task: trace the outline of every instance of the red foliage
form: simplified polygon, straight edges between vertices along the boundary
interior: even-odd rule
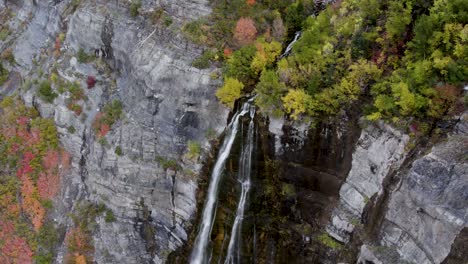
[[[232,49],[228,48],[225,48],[224,51],[224,56],[227,57],[231,57],[231,56],[233,53]]]
[[[27,153],[24,153],[22,161],[21,160],[21,165],[17,172],[17,176],[21,179],[25,178],[26,175],[33,172],[33,168],[30,165],[31,160],[35,157],[33,153],[29,152],[25,152]]]
[[[100,129],[98,135],[98,137],[104,137],[110,130],[110,126],[107,124],[103,123],[102,125],[101,123]]]
[[[256,3],[256,0],[246,0],[247,5],[252,6]]]
[[[240,18],[237,23],[236,26],[234,34],[234,39],[238,41],[239,43],[243,45],[250,44],[255,40],[257,32],[257,30],[255,26],[255,22],[250,18]]]
[[[59,152],[54,150],[50,150],[44,155],[43,162],[44,172],[40,173],[37,182],[37,186],[39,194],[42,199],[50,199],[54,197],[57,193],[59,189],[60,185],[60,176],[58,172],[59,166]]]
[[[3,243],[0,249],[0,263],[9,263],[28,264],[32,263],[33,252],[30,247],[27,243],[26,240],[14,234],[15,230],[14,223],[9,221],[5,222],[0,220],[0,239]]]
[[[94,76],[88,76],[87,79],[86,83],[87,82],[88,89],[92,89],[95,86],[96,82],[96,77]]]

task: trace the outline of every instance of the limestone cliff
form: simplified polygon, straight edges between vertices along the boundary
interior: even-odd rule
[[[144,10],[163,8],[173,22],[170,26],[150,23],[142,17],[131,18],[127,1],[1,1],[0,8],[8,7],[17,16],[12,16],[8,22],[13,34],[1,44],[2,49],[12,46],[16,65],[11,65],[10,70],[21,74],[25,82],[56,70],[59,77],[71,82],[78,81],[82,87],[86,87],[86,76],[95,76],[97,83],[93,89],[83,89],[87,100],[82,102],[83,113],[79,117],[66,107],[70,96],[69,92],[62,93],[52,103],[48,103],[36,96],[35,89],[20,91],[27,104],[36,106],[44,117],[53,117],[61,135],[61,143],[73,155],[71,172],[63,181],[63,190],[57,199],[54,217],[58,225],[68,228],[71,224],[68,216],[81,200],[103,203],[113,211],[117,221],[108,223],[102,218],[97,219],[98,227],[93,237],[95,249],[94,259],[98,263],[162,263],[169,253],[181,245],[187,237],[187,230],[196,208],[195,196],[197,189],[197,175],[200,171],[203,158],[193,161],[184,157],[188,139],[200,142],[204,153],[209,153],[211,146],[206,137],[206,131],[222,132],[227,119],[227,110],[217,103],[214,94],[218,82],[209,77],[210,70],[199,70],[190,66],[191,61],[202,52],[202,48],[196,46],[185,40],[180,31],[184,19],[193,19],[209,13],[208,1],[143,1]],[[105,142],[99,142],[93,131],[92,122],[105,104],[115,99],[123,102],[124,116],[105,137]],[[102,57],[87,63],[78,61],[76,53],[81,49],[92,57],[97,49]],[[58,57],[52,55],[55,39],[60,33],[65,35]],[[16,87],[3,87],[2,94],[10,94],[21,89],[18,83]],[[57,262],[61,263],[66,253],[64,244],[59,250]],[[162,163],[174,160],[178,168],[169,168]],[[121,155],[116,154],[116,148],[120,149]]]

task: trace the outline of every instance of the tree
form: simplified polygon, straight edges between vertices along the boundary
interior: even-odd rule
[[[216,95],[221,102],[226,105],[232,108],[234,107],[234,103],[237,99],[241,97],[241,92],[244,87],[244,85],[236,79],[228,77],[225,80],[224,84],[216,93]]]
[[[255,22],[250,18],[245,18],[243,17],[238,20],[236,25],[234,34],[234,38],[238,43],[242,45],[246,45],[250,44],[255,40],[257,32],[257,30],[255,26]]]
[[[286,113],[290,114],[293,119],[296,120],[298,119],[299,115],[306,113],[308,106],[312,99],[310,95],[306,94],[304,90],[294,89],[290,89],[287,95],[282,98],[283,103]]]
[[[281,98],[287,90],[286,85],[283,83],[279,82],[279,77],[274,71],[268,70],[263,71],[259,82],[256,87],[256,91],[258,96],[256,98],[256,104],[264,111],[274,115],[275,116],[279,116],[283,113],[282,110],[282,103]]]
[[[227,65],[225,69],[225,76],[228,77],[234,78],[238,80],[244,84],[248,86],[254,84],[254,80],[256,75],[250,66],[255,55],[257,50],[253,45],[249,45],[242,48],[234,52],[228,60]]]
[[[257,74],[267,66],[275,62],[276,58],[281,54],[281,44],[276,41],[266,42],[264,37],[262,37],[257,40],[255,44],[257,51],[252,61],[251,67],[255,74]]]

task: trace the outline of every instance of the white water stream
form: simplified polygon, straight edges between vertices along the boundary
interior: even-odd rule
[[[231,232],[225,263],[226,264],[231,264],[240,263],[240,255],[241,249],[240,245],[241,237],[241,232],[245,209],[247,200],[247,196],[251,186],[252,157],[254,146],[254,124],[255,108],[251,106],[250,113],[250,117],[251,119],[248,127],[247,140],[242,147],[239,163],[238,181],[241,183],[241,195],[239,201],[235,219]]]
[[[239,118],[249,112],[251,107],[251,102],[245,102],[241,110],[236,113],[233,118],[227,129],[227,133],[219,152],[216,162],[211,175],[209,187],[207,192],[207,196],[202,215],[199,232],[196,238],[193,250],[191,254],[190,261],[191,264],[204,264],[209,262],[209,258],[211,254],[208,254],[208,244],[215,216],[215,206],[217,199],[220,181],[224,168],[225,163],[229,155],[237,133],[239,126]]]

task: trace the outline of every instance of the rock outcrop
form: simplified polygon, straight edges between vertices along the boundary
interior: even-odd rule
[[[466,203],[468,199],[468,167],[465,161],[468,144],[466,130],[466,114],[455,129],[455,133],[449,136],[447,140],[437,144],[426,154],[409,162],[409,166],[403,165],[408,137],[386,127],[378,129],[374,128],[364,130],[353,156],[353,166],[340,192],[340,205],[335,209],[327,230],[330,235],[341,242],[349,243],[353,235],[359,235],[364,242],[360,248],[358,263],[442,263],[451,251],[452,245],[467,225],[468,213]],[[384,192],[382,183],[396,174],[396,184],[385,186],[387,193],[387,202],[382,205],[382,219],[377,226],[367,227],[368,222],[363,222],[363,212],[377,209],[365,206],[373,195],[382,196]],[[372,227],[376,237],[364,233]],[[375,135],[369,141],[369,134]],[[370,200],[377,200],[377,196]],[[356,226],[361,227],[357,231]]]
[[[349,242],[350,236],[353,231],[355,226],[361,223],[361,217],[365,206],[372,196],[377,195],[382,192],[383,181],[386,176],[401,165],[405,156],[405,146],[410,138],[387,125],[381,124],[367,127],[361,134],[352,158],[352,167],[345,181],[340,190],[340,202],[337,208],[334,210],[331,223],[327,228],[327,232],[336,239],[342,242]]]

